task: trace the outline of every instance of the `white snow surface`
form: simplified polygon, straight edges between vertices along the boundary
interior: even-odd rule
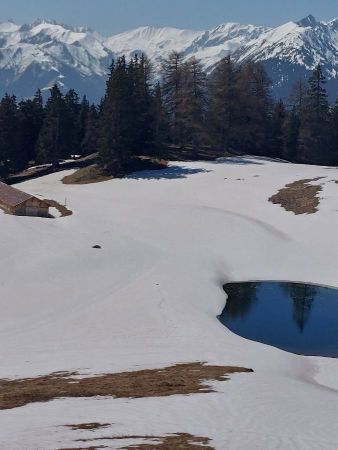
[[[253,368],[254,374],[232,374],[230,381],[214,383],[216,393],[132,400],[107,398],[77,399],[61,399],[0,412],[0,448],[14,450],[52,450],[68,447],[84,447],[75,439],[128,435],[158,435],[181,432],[210,437],[215,449],[246,450],[278,449],[333,450],[338,447],[338,363],[336,359],[297,356],[259,343],[249,341],[231,333],[217,319],[227,300],[221,286],[226,282],[253,280],[290,280],[317,283],[337,287],[337,265],[338,185],[331,180],[338,180],[338,169],[280,163],[252,157],[242,157],[211,162],[175,163],[163,171],[137,173],[125,179],[83,186],[63,185],[59,180],[70,171],[22,183],[19,187],[30,193],[64,203],[75,212],[73,216],[54,220],[0,215],[0,281],[1,285],[0,352],[0,378],[22,378],[62,371],[78,371],[84,375],[163,367],[182,362],[205,361],[211,364],[236,365]],[[298,216],[268,202],[268,198],[287,183],[301,179],[323,177],[320,209],[316,214]],[[100,422],[113,424],[107,429],[95,431],[73,431],[62,426],[68,424]],[[110,440],[91,443],[114,449],[126,443]],[[102,245],[102,250],[91,249],[94,244]]]
[[[168,27],[161,28],[149,27],[140,27],[140,28],[116,35],[105,40],[105,45],[115,54],[120,56],[125,55],[132,58],[136,52],[144,52],[156,63],[160,63],[171,51],[175,50],[179,52],[184,51],[196,38],[200,36],[202,32],[191,30],[184,30]]]

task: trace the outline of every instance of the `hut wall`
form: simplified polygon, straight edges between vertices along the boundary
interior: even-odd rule
[[[0,208],[4,210],[6,213],[11,214],[15,214],[15,212],[14,208],[11,207],[5,203],[1,202],[0,203]]]
[[[35,217],[48,217],[49,211],[49,206],[44,202],[43,202],[36,198],[32,198],[23,204],[18,206],[15,210],[15,214],[18,215],[30,216]]]

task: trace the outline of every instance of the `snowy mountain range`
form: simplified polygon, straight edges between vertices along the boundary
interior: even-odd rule
[[[6,92],[13,93],[20,98],[30,96],[39,88],[47,91],[55,81],[64,89],[75,88],[79,94],[87,94],[90,99],[97,100],[103,95],[107,71],[112,58],[122,55],[132,56],[136,53],[144,52],[158,65],[173,50],[181,51],[187,57],[195,56],[200,59],[209,73],[222,57],[232,54],[234,59],[239,62],[250,59],[263,62],[274,84],[274,94],[279,97],[286,97],[294,81],[307,75],[319,62],[323,65],[324,71],[329,81],[328,89],[333,98],[338,92],[338,19],[327,22],[319,22],[311,15],[297,22],[290,22],[274,28],[233,23],[226,23],[211,30],[203,31],[183,30],[172,28],[143,27],[110,37],[104,37],[89,28],[74,28],[51,21],[39,20],[29,25],[18,25],[10,21],[0,23],[0,96]]]

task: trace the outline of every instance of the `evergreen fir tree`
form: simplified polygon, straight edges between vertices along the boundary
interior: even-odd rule
[[[16,165],[20,166],[20,161],[18,133],[18,110],[15,96],[11,96],[6,94],[0,103],[0,176],[2,177],[7,176],[12,169],[16,170]]]
[[[152,106],[153,110],[152,114],[153,120],[152,125],[153,129],[154,143],[153,148],[153,152],[156,156],[163,157],[166,155],[164,149],[169,139],[169,125],[168,116],[163,103],[161,84],[157,82],[154,89]]]
[[[18,135],[20,151],[20,156],[17,161],[16,170],[20,170],[27,166],[28,162],[36,159],[35,149],[42,125],[44,116],[44,110],[41,92],[38,90],[33,99],[24,100],[19,103],[18,120],[19,122]]]
[[[83,148],[83,144],[85,140],[85,136],[87,131],[87,125],[90,120],[89,118],[91,107],[89,102],[86,97],[87,96],[83,96],[80,107],[79,106],[78,124],[79,130],[78,128],[79,135],[80,151],[79,151],[81,155],[83,155],[87,154],[87,150]],[[95,113],[97,113],[96,108],[95,109]]]
[[[226,57],[221,60],[212,74],[209,83],[209,103],[208,124],[211,141],[212,144],[219,148],[226,150],[238,150],[240,118],[238,79],[238,71],[230,57]]]
[[[97,152],[98,140],[98,114],[95,104],[91,105],[86,117],[85,130],[83,138],[81,144],[82,155],[89,155]]]
[[[284,104],[282,100],[281,100],[275,104],[273,108],[270,121],[269,132],[270,141],[269,144],[269,152],[272,157],[283,157],[284,149],[284,123],[286,116],[286,112]]]
[[[289,96],[289,100],[291,104],[292,107],[298,109],[296,110],[300,110],[303,105],[303,103],[307,93],[306,84],[302,78],[298,78],[300,79],[293,85],[291,92]]]
[[[71,146],[74,142],[68,138],[71,134],[70,129],[74,126],[69,120],[68,108],[61,92],[57,85],[54,85],[50,92],[50,96],[47,102],[45,110],[45,114],[42,126],[37,143],[37,157],[39,162],[46,163],[50,163],[54,165],[58,164],[59,160],[70,156],[73,149]]]
[[[153,144],[154,139],[152,123],[153,119],[152,114],[153,111],[152,104],[153,99],[151,93],[153,68],[149,60],[143,53],[140,58],[136,55],[130,62],[128,68],[128,74],[130,78],[131,88],[131,98],[132,106],[130,119],[132,126],[131,132],[132,134],[131,151],[135,154],[141,154],[148,151]]]
[[[286,115],[283,126],[283,150],[282,157],[289,161],[297,161],[299,156],[298,155],[298,145],[299,139],[300,123],[299,112],[297,108],[293,106],[292,110],[287,112]]]
[[[239,106],[241,113],[240,126],[238,135],[240,139],[240,143],[239,147],[244,151],[254,154],[265,154],[268,150],[268,135],[269,119],[271,111],[271,100],[270,96],[271,82],[262,64],[251,61],[241,65],[238,80],[238,90],[239,94],[238,98]]]
[[[206,95],[206,76],[202,66],[201,62],[194,57],[191,57],[183,66],[183,86],[182,99],[183,143],[184,145],[189,144],[196,150],[205,140]]]
[[[338,99],[331,111],[329,128],[330,132],[330,157],[328,163],[331,163],[337,165],[338,163]]]
[[[321,163],[330,158],[329,152],[329,106],[325,87],[326,80],[322,72],[321,66],[318,65],[310,77],[308,83],[308,91],[300,111],[300,133],[299,140],[300,160],[304,162],[317,163]]]
[[[130,120],[133,115],[133,107],[131,93],[131,82],[125,58],[124,56],[117,60],[116,65],[113,63],[110,69],[110,75],[107,84],[107,91],[103,102],[101,116],[101,127],[99,141],[99,151],[101,164],[106,170],[119,172],[131,157],[131,149],[133,141],[131,124]]]
[[[66,133],[65,140],[67,141],[69,150],[72,154],[81,154],[81,149],[82,133],[80,121],[81,106],[79,101],[79,97],[74,89],[70,89],[64,96],[66,118],[69,126],[65,128],[64,133]]]
[[[162,90],[165,106],[168,114],[170,127],[170,132],[173,143],[179,146],[183,145],[184,106],[183,103],[184,77],[184,69],[183,54],[174,51],[163,61],[161,74],[163,82]]]

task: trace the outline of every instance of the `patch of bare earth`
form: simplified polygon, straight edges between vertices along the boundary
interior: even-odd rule
[[[175,435],[163,437],[158,439],[158,442],[154,443],[142,443],[124,447],[125,450],[187,450],[199,450],[203,449],[208,450],[214,450],[213,447],[209,446],[210,439],[205,437],[199,437],[184,433],[180,433]]]
[[[268,200],[274,204],[280,204],[285,210],[290,211],[297,215],[306,214],[313,214],[317,212],[320,201],[318,194],[323,190],[321,185],[310,184],[323,178],[321,177],[311,179],[305,179],[294,182],[287,185]]]
[[[111,173],[107,171],[98,164],[94,164],[78,170],[72,174],[65,177],[61,180],[65,184],[88,184],[106,181],[116,178],[122,178],[131,173],[146,170],[160,170],[164,169],[168,166],[168,162],[166,160],[143,156],[139,156],[131,159],[124,167],[120,167]]]
[[[67,206],[61,204],[54,200],[47,199],[43,200],[51,206],[49,207],[52,207],[56,208],[59,212],[61,217],[71,216],[74,213],[66,207]]]
[[[108,427],[112,424],[106,423],[103,424],[95,422],[93,423],[76,424],[70,425],[65,425],[65,427],[70,428],[70,429],[75,431],[80,430],[88,430],[93,431],[104,428]]]
[[[77,378],[78,373],[56,373],[35,378],[10,380],[6,379],[0,380],[0,410],[15,408],[36,402],[46,402],[58,398],[98,397],[135,398],[170,396],[172,395],[215,392],[207,381],[227,381],[229,373],[254,372],[250,369],[235,367],[206,365],[202,363],[186,363],[160,369],[107,374],[84,378]]]
[[[88,447],[80,447],[72,448],[68,448],[58,449],[61,450],[94,450],[105,449],[108,447],[106,446],[92,446]]]
[[[106,172],[97,164],[90,165],[92,166],[79,169],[72,174],[64,177],[62,180],[62,184],[88,184],[106,181],[114,178]]]
[[[80,447],[72,448],[68,448],[58,449],[61,450],[94,450],[105,449],[108,447],[104,446],[93,446],[89,447]]]
[[[214,448],[208,445],[211,439],[204,437],[199,437],[184,433],[178,433],[173,435],[161,436],[131,436],[107,437],[102,437],[90,440],[91,439],[83,439],[82,442],[105,441],[110,440],[115,441],[119,440],[124,441],[128,440],[137,441],[143,440],[142,442],[130,445],[119,447],[123,450],[196,450],[214,450]]]

